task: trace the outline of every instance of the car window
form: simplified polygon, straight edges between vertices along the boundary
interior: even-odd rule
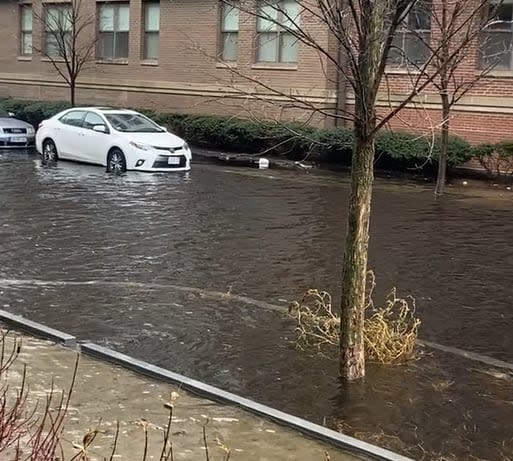
[[[1,108],[0,109],[0,118],[8,118],[9,116],[8,112]]]
[[[123,132],[146,132],[148,133],[163,132],[164,130],[151,120],[143,115],[135,113],[106,113],[105,116],[115,130]]]
[[[62,116],[59,120],[63,123],[67,125],[78,127],[82,127],[82,124],[85,113],[85,111],[71,111]]]
[[[87,112],[83,123],[83,127],[87,129],[91,129],[92,130],[95,125],[105,125],[105,121],[97,114],[93,112]]]

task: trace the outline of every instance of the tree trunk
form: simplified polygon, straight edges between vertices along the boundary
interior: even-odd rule
[[[375,108],[376,97],[383,70],[380,65],[382,61],[381,52],[386,2],[378,2],[366,1],[361,13],[361,31],[359,35],[358,66],[358,76],[359,83],[355,92],[354,125],[354,143],[352,156],[351,185],[347,230],[343,263],[340,338],[340,372],[342,379],[350,381],[365,377],[364,317],[366,300],[366,289],[369,231],[369,226],[374,167],[376,115]]]
[[[449,135],[449,125],[450,105],[448,88],[449,90],[449,42],[450,38],[448,34],[448,2],[444,0],[442,4],[441,30],[442,34],[439,60],[440,64],[440,93],[442,105],[442,116],[441,133],[440,148],[438,160],[438,164],[437,181],[435,189],[435,197],[443,195],[446,181],[447,158],[447,154]]]
[[[346,380],[355,380],[365,376],[364,328],[364,314],[366,299],[366,285],[370,212],[373,178],[374,146],[374,139],[361,135],[361,131],[355,126],[355,144],[353,150],[351,180],[351,192],[348,219],[348,224],[343,265],[341,315],[340,372],[342,378]]]
[[[75,100],[76,86],[75,82],[71,82],[69,86],[70,92],[70,100],[72,107],[75,107]]]
[[[449,98],[447,92],[443,92],[441,95],[442,105],[442,118],[441,133],[440,148],[438,162],[438,166],[437,181],[434,195],[439,196],[443,195],[446,182],[447,160],[447,154],[449,138],[449,125],[450,107]]]

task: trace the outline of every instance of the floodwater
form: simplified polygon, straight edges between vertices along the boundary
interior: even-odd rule
[[[311,287],[326,289],[337,297],[349,180],[346,174],[236,169],[196,163],[190,173],[159,175],[131,173],[119,177],[106,174],[102,168],[64,162],[44,168],[37,157],[29,153],[0,151],[0,307],[68,332],[256,400],[422,458],[434,459],[436,453],[466,459],[472,456],[501,460],[513,455],[513,378],[508,373],[455,356],[428,351],[420,361],[401,367],[369,367],[366,383],[346,389],[339,388],[336,360],[329,357],[312,357],[294,349],[294,324],[285,315],[287,303]],[[415,296],[424,339],[513,362],[513,284],[513,194],[504,188],[485,194],[475,191],[452,190],[442,201],[433,201],[432,185],[395,180],[377,180],[373,203],[371,265],[377,275],[378,297],[397,285],[400,294]]]

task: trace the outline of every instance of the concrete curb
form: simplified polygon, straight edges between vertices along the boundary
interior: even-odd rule
[[[23,317],[8,312],[4,310],[0,310],[0,321],[8,325],[23,331],[29,332],[38,337],[51,340],[67,347],[72,347],[76,346],[76,337],[36,322],[34,322]]]
[[[81,344],[81,351],[86,354],[121,366],[145,375],[178,385],[192,393],[205,397],[212,400],[240,407],[245,410],[272,420],[282,425],[295,429],[312,437],[324,441],[354,454],[381,461],[413,461],[413,460],[385,449],[367,443],[305,420],[220,389],[134,358],[92,343]]]

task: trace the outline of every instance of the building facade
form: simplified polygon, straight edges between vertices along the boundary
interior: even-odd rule
[[[354,99],[325,55],[297,42],[286,30],[226,5],[218,0],[81,0],[81,15],[89,19],[84,25],[91,45],[94,41],[94,57],[79,75],[77,90],[77,103],[95,105],[109,104],[181,113],[214,114],[301,120],[330,127],[336,122],[326,115],[342,106],[350,111]],[[66,0],[0,0],[0,96],[44,100],[68,99],[67,85],[44,53],[51,53],[57,46],[50,33],[69,6]],[[451,117],[451,131],[474,142],[495,141],[508,137],[513,123],[513,61],[511,47],[513,40],[513,1],[505,0],[499,12],[499,21],[485,35],[490,47],[500,47],[500,58],[492,70],[458,102]],[[412,27],[400,29],[396,37],[396,47],[404,52],[392,54],[386,73],[387,88],[380,93],[378,106],[383,113],[399,103],[412,85],[411,71],[405,69],[404,57],[421,62],[424,56],[417,37],[430,37],[431,25],[428,14],[409,18]],[[439,128],[441,113],[440,96],[435,88],[429,87],[391,121],[392,128],[414,131],[433,131]],[[301,17],[295,0],[280,0],[285,10],[298,17],[303,28],[326,50],[337,56],[337,45],[325,26],[311,17]],[[473,78],[487,62],[476,42],[458,69],[458,78]],[[312,119],[308,107],[323,108]],[[497,56],[493,48],[487,54]]]

